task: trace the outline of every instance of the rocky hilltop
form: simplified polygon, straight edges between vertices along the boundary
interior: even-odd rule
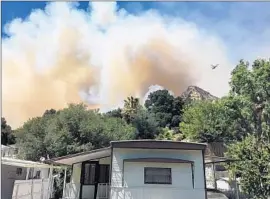
[[[214,96],[208,92],[196,86],[189,86],[186,91],[183,92],[181,96],[184,101],[187,102],[195,100],[215,100],[219,98],[215,96]]]

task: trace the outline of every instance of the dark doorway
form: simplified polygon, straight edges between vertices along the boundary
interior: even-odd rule
[[[98,185],[99,177],[99,162],[95,161],[88,161],[82,163],[81,181],[80,198],[80,199],[87,198],[92,199],[96,199]],[[84,191],[87,189],[89,191]],[[85,195],[86,194],[88,195]]]

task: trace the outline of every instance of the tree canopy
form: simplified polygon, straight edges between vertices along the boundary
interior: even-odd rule
[[[245,110],[241,108],[241,100],[237,97],[225,97],[221,99],[213,101],[208,100],[206,101],[195,101],[191,104],[184,108],[184,112],[180,126],[181,131],[185,137],[192,141],[207,142],[209,143],[214,142],[223,142],[227,143],[240,140],[246,135],[250,133],[250,126]]]
[[[249,63],[241,60],[232,72],[230,84],[231,88],[229,95],[214,101],[198,101],[185,108],[180,126],[180,128],[186,138],[193,140],[204,142],[212,142],[221,141],[228,145],[228,150],[227,157],[238,160],[230,165],[228,168],[241,176],[241,183],[243,190],[253,198],[264,199],[270,196],[269,182],[270,176],[270,167],[269,163],[270,159],[270,95],[270,62],[266,60],[255,60],[250,68]]]
[[[242,101],[242,109],[247,112],[246,116],[249,116],[250,128],[251,133],[253,132],[260,141],[264,141],[270,142],[270,61],[259,59],[260,60],[255,60],[251,67],[249,67],[249,63],[242,60],[240,62],[232,72],[232,76],[230,84],[231,86],[231,96],[238,96]]]
[[[249,67],[249,63],[245,63],[241,60],[232,73],[232,79],[230,83],[231,87],[231,96],[242,98],[242,103],[240,107],[246,114],[249,125],[249,136],[245,137],[243,141],[235,143],[229,147],[228,156],[240,160],[228,167],[241,175],[241,184],[244,191],[256,199],[267,199],[270,195],[270,117],[270,62],[265,60],[255,60],[250,69]]]
[[[32,160],[39,160],[40,157],[57,157],[78,152],[104,147],[109,145],[109,142],[113,140],[132,139],[135,134],[135,129],[130,125],[129,125],[119,118],[109,117],[88,109],[82,104],[76,105],[72,104],[67,108],[61,110],[54,114],[46,114],[42,117],[33,118],[24,124],[23,127],[17,130],[17,143],[21,150],[21,157]]]
[[[241,186],[244,192],[251,196],[255,199],[267,199],[270,195],[270,146],[269,144],[265,145],[261,148],[258,148],[257,140],[255,136],[247,136],[242,142],[238,142],[231,145],[227,154],[230,157],[238,161],[230,163],[229,168],[232,173],[236,173],[240,178]]]
[[[8,125],[6,119],[3,117],[1,117],[1,144],[3,145],[7,145],[14,144],[15,142],[15,137],[11,128],[12,127]]]
[[[138,139],[153,139],[159,134],[161,130],[158,123],[155,119],[154,115],[150,113],[145,109],[144,108],[140,108],[134,116],[134,117],[131,123],[137,129],[135,138]]]
[[[144,105],[150,114],[153,114],[160,127],[167,127],[171,128],[174,127],[178,127],[181,120],[182,108],[184,104],[181,98],[179,97],[175,97],[169,93],[169,91],[165,89],[161,90],[160,90],[150,93]]]

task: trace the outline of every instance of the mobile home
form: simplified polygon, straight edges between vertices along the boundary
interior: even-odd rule
[[[6,146],[2,145],[1,148],[1,198],[6,199],[48,199],[52,193],[52,177],[51,179],[52,166],[43,163],[23,160],[17,158],[18,148],[15,146]]]
[[[91,151],[66,156],[53,159],[53,163],[68,165],[72,166],[72,174],[70,182],[64,184],[63,198],[74,199],[177,199],[206,199],[206,190],[204,160],[204,152],[207,145],[195,143],[165,141],[141,140],[135,141],[112,141],[109,147]]]

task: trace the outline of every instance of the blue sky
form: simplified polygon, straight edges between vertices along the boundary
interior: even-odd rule
[[[270,2],[117,2],[118,9],[123,8],[130,13],[135,14],[139,14],[144,11],[152,9],[157,10],[162,15],[168,15],[174,17],[180,17],[196,24],[200,28],[206,29],[217,35],[228,42],[228,45],[233,44],[237,41],[243,41],[252,40],[252,44],[257,43],[264,43],[264,42],[269,34],[267,28],[270,27]],[[47,3],[42,1],[36,2],[13,2],[3,1],[2,4],[2,36],[6,36],[4,33],[4,25],[16,18],[20,18],[24,19],[35,9],[44,9]],[[78,8],[86,10],[89,8],[88,2],[79,2]],[[259,35],[265,32],[268,35],[262,35],[262,39]]]
[[[160,3],[152,2],[118,2],[119,8],[124,8],[132,13],[137,13],[141,11],[153,8],[157,8],[159,10],[164,13],[170,13],[175,14],[179,13],[184,16],[189,10],[201,10],[205,14],[218,18],[223,17],[227,17],[225,16],[229,14],[227,8],[233,3],[214,3],[210,4],[206,2],[205,3],[199,2],[189,2],[191,3],[183,2]],[[8,1],[2,1],[2,25],[8,22],[17,17],[24,18],[28,16],[33,9],[44,9],[47,3],[46,1],[38,1],[36,2],[32,1],[24,2],[14,1],[16,2]],[[84,9],[88,9],[88,2],[79,2],[80,4],[79,8]],[[220,10],[220,6],[224,6],[224,8]],[[176,4],[177,8],[173,8]]]
[[[153,9],[157,9],[160,13],[169,15],[174,16],[179,16],[185,19],[190,20],[199,24],[204,22],[206,22],[202,20],[205,18],[210,22],[208,23],[213,23],[225,20],[230,20],[241,21],[246,28],[254,28],[254,26],[260,29],[267,24],[270,20],[270,2],[117,2],[118,8],[124,8],[130,13],[136,14],[146,10]],[[14,1],[2,1],[2,28],[7,23],[16,18],[20,18],[24,19],[30,14],[32,10],[37,9],[44,9],[47,3],[48,2],[42,1],[36,1],[38,2],[30,1],[26,2]],[[84,10],[88,9],[88,2],[79,2],[79,8]],[[254,23],[248,25],[249,20]],[[239,16],[241,18],[233,18]]]

